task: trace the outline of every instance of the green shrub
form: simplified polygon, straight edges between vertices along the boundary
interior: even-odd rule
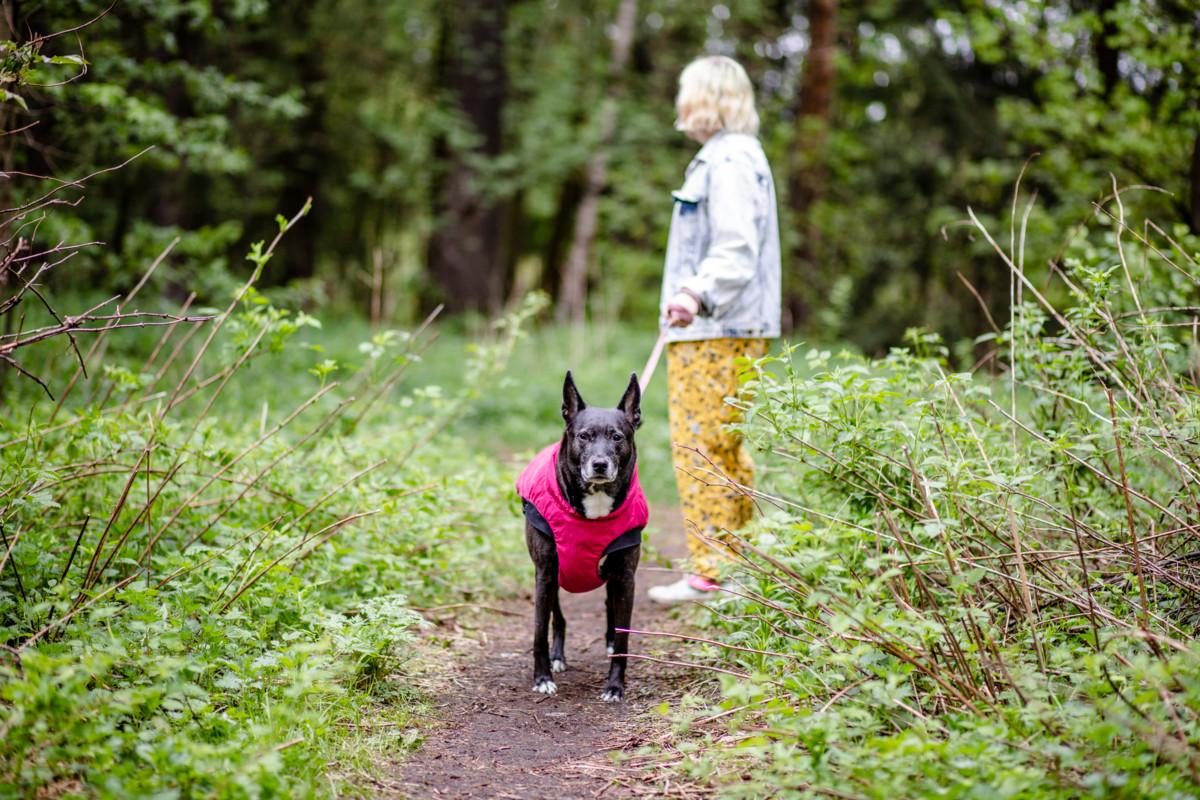
[[[1200,789],[1200,650],[1193,642],[1200,610],[1196,502],[1200,492],[1195,289],[1200,242],[1158,235],[1146,240],[1106,207],[1091,236],[1078,236],[1055,272],[1075,299],[1065,311],[1043,304],[1037,285],[1014,285],[1018,303],[1005,329],[981,338],[1007,376],[948,373],[946,349],[935,335],[912,330],[909,346],[877,359],[796,348],[761,363],[745,433],[774,465],[755,496],[766,513],[743,540],[738,561],[742,584],[729,601],[714,605],[711,620],[724,645],[705,647],[722,667],[748,676],[723,682],[729,730],[706,734],[725,746],[698,750],[684,768],[722,778],[730,797],[795,796],[876,797],[1193,797]],[[998,251],[1016,277],[1024,254]]]
[[[408,748],[416,738],[411,717],[421,701],[403,681],[418,606],[503,591],[519,561],[520,537],[496,537],[497,519],[509,520],[510,476],[485,453],[443,433],[503,370],[527,320],[544,302],[534,297],[460,359],[460,381],[448,390],[428,385],[392,395],[406,369],[420,362],[429,332],[376,332],[341,363],[307,337],[321,338],[318,320],[275,307],[252,286],[273,248],[257,245],[251,255],[255,270],[227,307],[200,320],[133,332],[74,330],[83,347],[59,359],[40,341],[19,350],[24,362],[37,365],[46,390],[25,376],[7,376],[5,405],[22,411],[0,418],[0,637],[0,732],[0,795],[295,797],[327,794],[327,770],[362,715],[392,720],[398,736],[375,740],[376,748]]]

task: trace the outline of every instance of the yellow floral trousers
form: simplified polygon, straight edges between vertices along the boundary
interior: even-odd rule
[[[753,463],[743,446],[741,436],[725,428],[729,424],[739,421],[741,413],[723,400],[738,394],[740,369],[734,360],[740,357],[755,359],[767,354],[767,342],[763,339],[727,338],[669,343],[667,354],[669,418],[675,473],[683,516],[687,530],[692,573],[716,580],[724,553],[704,538],[724,539],[723,531],[738,530],[749,521],[754,510],[751,500],[730,487],[728,481],[749,486],[753,479]]]

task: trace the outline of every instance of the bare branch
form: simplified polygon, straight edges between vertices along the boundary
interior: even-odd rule
[[[113,2],[103,11],[91,19],[79,25],[49,34],[43,34],[36,36],[30,40],[30,44],[40,45],[42,43],[67,34],[74,33],[86,29],[108,15],[116,5],[118,0],[113,0]]]
[[[7,354],[0,352],[0,359],[14,368],[23,375],[37,383],[44,390],[51,400],[54,400],[54,396],[47,385],[42,379],[30,372],[20,365],[17,361]]]

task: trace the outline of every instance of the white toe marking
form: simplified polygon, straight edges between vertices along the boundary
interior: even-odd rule
[[[619,691],[609,689],[611,690],[605,690],[601,695],[601,700],[608,703],[619,702],[623,700],[623,693]]]
[[[583,505],[586,517],[592,519],[606,516],[611,513],[613,505],[613,498],[605,492],[599,491],[595,491],[585,495],[583,499]]]
[[[551,672],[556,673],[562,672],[566,670],[566,664],[564,660],[558,659],[554,659],[551,663]]]
[[[613,655],[615,651],[613,646],[609,645],[611,646],[607,646],[606,651],[609,656]]]
[[[557,685],[552,681],[546,680],[539,683],[535,683],[531,691],[548,695],[554,695],[557,691]]]

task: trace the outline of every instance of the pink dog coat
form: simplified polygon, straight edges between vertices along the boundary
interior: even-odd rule
[[[539,452],[517,479],[516,488],[521,497],[535,508],[548,525],[555,541],[559,565],[559,585],[568,592],[581,593],[596,589],[604,583],[599,572],[600,561],[609,545],[627,533],[643,528],[648,520],[648,506],[639,482],[635,466],[631,485],[622,505],[607,516],[593,519],[579,515],[563,495],[558,485],[556,467],[561,442],[557,442]]]

